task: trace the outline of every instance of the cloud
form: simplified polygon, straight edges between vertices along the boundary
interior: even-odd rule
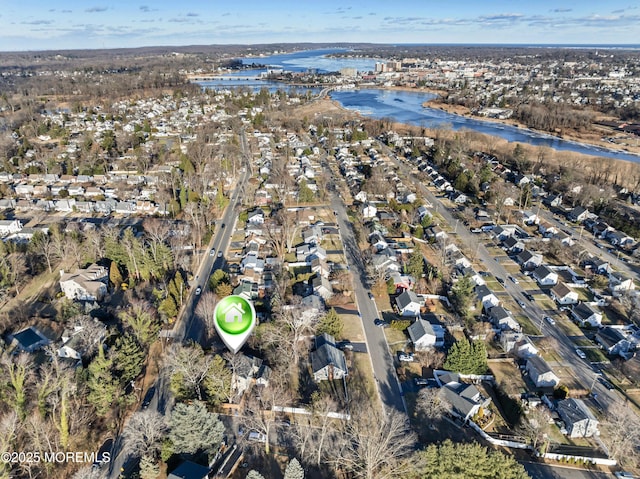
[[[550,10],[550,12],[555,13],[567,13],[572,11],[574,9],[568,8],[557,8]]]
[[[197,17],[200,15],[197,13],[190,12],[185,15],[188,17]]]
[[[151,12],[151,8],[147,5],[142,5],[138,8],[143,12]]]
[[[70,10],[63,10],[60,12],[65,13],[71,13],[74,11]]]
[[[51,20],[34,20],[32,21],[25,21],[21,22],[21,24],[28,25],[49,25],[53,23],[53,21]]]
[[[95,13],[104,12],[108,10],[108,7],[98,6],[93,6],[95,7],[91,7],[85,10],[85,12],[90,13]]]
[[[230,16],[231,14],[230,12],[226,12],[224,13],[220,16],[225,17]]]

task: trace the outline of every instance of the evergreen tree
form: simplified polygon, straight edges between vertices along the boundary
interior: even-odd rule
[[[178,308],[174,299],[172,295],[168,295],[161,303],[159,307],[159,311],[165,314],[167,317],[172,318],[176,317],[178,313]]]
[[[142,371],[145,359],[145,353],[138,343],[135,337],[127,333],[117,339],[114,348],[114,362],[115,370],[123,385],[126,385],[139,376]]]
[[[141,457],[140,463],[140,479],[157,479],[160,473],[160,468],[158,462],[151,456],[146,454]]]
[[[223,298],[232,294],[233,290],[231,285],[227,283],[219,283],[215,290],[216,295],[220,298]]]
[[[87,397],[88,401],[96,408],[96,413],[100,416],[106,416],[112,408],[120,393],[120,386],[112,374],[113,360],[105,356],[102,346],[98,348],[98,355],[91,363],[88,368],[87,387],[89,391]]]
[[[486,349],[484,343],[477,341],[470,343],[468,339],[464,338],[455,342],[448,352],[446,360],[443,367],[448,370],[464,374],[481,374],[485,373],[487,368]]]
[[[225,360],[219,355],[214,356],[206,377],[202,383],[207,394],[207,402],[212,405],[217,405],[224,401],[229,397],[229,393],[231,389],[232,377],[232,371],[228,368]]]
[[[265,479],[259,472],[254,470],[250,470],[246,477],[246,479]]]
[[[529,478],[523,466],[512,457],[497,451],[490,450],[476,443],[455,443],[447,440],[443,443],[430,445],[424,450],[417,453],[410,459],[410,466],[414,469],[407,474],[408,479],[440,479],[444,478],[463,479],[525,479]]]
[[[209,281],[209,288],[213,291],[215,291],[218,285],[222,283],[229,283],[229,275],[225,271],[221,269],[216,269],[211,275]]]
[[[109,273],[109,278],[112,285],[115,290],[120,289],[124,281],[121,274],[117,264],[115,261],[111,261]]]
[[[320,320],[316,329],[316,333],[319,334],[326,333],[331,335],[335,338],[340,338],[342,334],[344,326],[342,320],[333,307],[320,319]]]
[[[389,278],[386,282],[387,290],[388,294],[395,294],[396,292],[396,286],[395,282],[393,278]]]
[[[304,470],[297,459],[293,458],[289,463],[286,468],[284,475],[284,479],[304,479],[305,474]]]
[[[203,402],[199,401],[195,401],[190,404],[179,403],[175,406],[171,414],[170,423],[171,428],[169,438],[173,444],[175,453],[194,454],[204,451],[208,451],[217,447],[222,439],[224,432],[224,425],[219,419],[217,414],[209,412]]]
[[[471,314],[470,309],[471,303],[474,297],[474,288],[475,284],[470,276],[466,275],[458,280],[451,288],[451,301],[454,308],[459,315],[467,320]]]
[[[406,269],[406,273],[413,277],[417,281],[423,276],[424,272],[424,260],[422,254],[416,245],[416,248],[411,254],[405,268]]]

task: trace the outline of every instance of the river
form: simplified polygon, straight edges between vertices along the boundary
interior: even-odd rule
[[[395,122],[431,128],[440,127],[448,127],[454,130],[466,129],[502,138],[510,142],[519,142],[539,146],[544,146],[557,150],[570,151],[587,155],[610,158],[640,163],[640,156],[629,153],[580,143],[496,122],[466,117],[423,106],[424,102],[434,98],[430,93],[368,88],[367,89],[335,91],[331,92],[331,97],[347,109],[356,111],[364,116],[378,119],[387,118]],[[267,65],[272,68],[283,68],[288,71],[305,71],[314,69],[321,73],[336,71],[346,67],[355,68],[359,71],[373,71],[375,66],[376,59],[348,58],[331,58],[326,55],[344,50],[338,49],[324,49],[261,57],[246,57],[241,59],[244,65]],[[262,80],[232,80],[233,76],[252,76],[261,74],[265,69],[242,70],[228,76],[228,80],[205,81],[199,82],[202,86],[215,89],[242,86],[254,89],[265,87],[272,91],[287,87],[281,83]],[[320,91],[314,87],[313,92]]]

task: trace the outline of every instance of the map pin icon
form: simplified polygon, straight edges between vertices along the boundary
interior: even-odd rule
[[[244,344],[254,329],[256,324],[256,314],[253,304],[242,296],[232,295],[224,298],[217,303],[214,312],[214,323],[216,331],[225,344],[232,353],[237,353]]]

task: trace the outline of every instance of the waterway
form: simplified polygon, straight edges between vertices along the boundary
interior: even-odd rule
[[[519,142],[539,146],[544,146],[557,150],[570,151],[593,156],[610,158],[640,163],[640,156],[628,153],[580,143],[505,124],[462,116],[423,106],[424,102],[434,98],[431,93],[366,88],[368,89],[332,91],[330,96],[345,108],[356,111],[367,117],[380,119],[387,118],[395,122],[431,128],[450,128],[454,130],[466,129],[502,138],[510,142]],[[347,67],[366,72],[374,70],[376,59],[333,58],[326,55],[343,50],[337,49],[324,49],[269,56],[240,58],[245,65],[266,65],[271,68],[282,68],[286,70],[299,72],[314,69],[319,73],[334,72]],[[263,80],[233,80],[234,76],[258,76],[267,68],[257,68],[242,71],[228,75],[227,79],[198,82],[204,87],[216,89],[227,89],[235,87],[244,87],[256,90],[266,88],[272,92],[279,89],[289,89],[285,84]],[[305,91],[304,87],[295,87],[296,90]],[[319,92],[319,88],[311,88],[312,92]]]

